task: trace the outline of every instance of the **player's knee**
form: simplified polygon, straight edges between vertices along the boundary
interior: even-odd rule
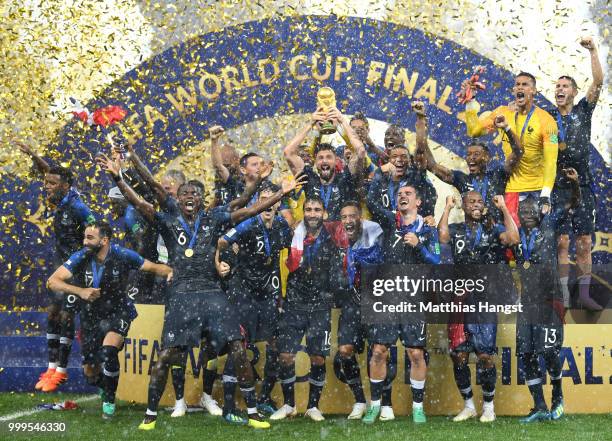
[[[115,346],[103,346],[102,351],[104,363],[104,370],[110,373],[115,373],[119,371],[119,367],[118,350]]]
[[[279,357],[279,360],[282,366],[289,366],[293,364],[295,361],[295,356],[294,354],[286,353],[281,353]]]
[[[409,358],[412,364],[419,365],[424,362],[424,352],[422,349],[418,348],[408,348],[407,351]]]
[[[460,352],[456,353],[452,353],[451,356],[452,361],[455,366],[459,366],[466,365],[468,362],[469,354],[464,352]]]
[[[580,255],[585,255],[590,253],[591,252],[592,244],[592,239],[590,235],[584,235],[576,238],[576,253]]]
[[[321,366],[325,364],[325,357],[318,355],[311,355],[310,358],[311,364],[319,366]]]
[[[558,239],[558,250],[559,254],[566,254],[568,253],[570,240],[568,235],[560,235]]]
[[[352,357],[354,353],[354,347],[351,345],[341,345],[343,346],[339,346],[338,351],[341,357],[347,359]]]
[[[387,346],[383,345],[374,344],[372,348],[372,355],[371,359],[375,364],[379,364],[386,363],[386,362],[388,351]]]
[[[479,364],[481,368],[487,369],[491,368],[495,366],[493,356],[489,354],[481,353],[483,354],[478,354],[478,364]]]

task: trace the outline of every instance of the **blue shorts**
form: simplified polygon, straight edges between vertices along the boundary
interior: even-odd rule
[[[497,353],[496,340],[497,324],[467,324],[463,327],[467,336],[466,341],[456,347],[453,351],[455,353],[463,352],[468,353],[473,352],[477,354],[485,354],[494,355]]]

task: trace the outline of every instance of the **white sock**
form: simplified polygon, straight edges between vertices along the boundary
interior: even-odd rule
[[[379,406],[381,405],[381,401],[380,399],[378,400],[374,400],[370,402],[370,405],[373,406]]]
[[[178,400],[175,400],[175,408],[178,405],[185,405],[185,401],[184,397]]]
[[[464,400],[465,404],[465,407],[468,408],[475,410],[475,405],[473,401],[473,398],[468,398],[470,399]]]
[[[67,368],[65,367],[58,367],[60,366],[56,367],[56,371],[60,373],[65,373],[67,372]]]
[[[569,307],[570,305],[570,294],[568,284],[569,277],[560,277],[561,287],[562,288],[563,302],[565,307]]]
[[[418,403],[414,402],[413,401],[413,406],[412,404],[413,409],[420,409],[418,408],[422,409],[423,407],[423,402]]]
[[[145,413],[146,415],[155,416],[157,415],[157,412],[155,411],[151,411],[151,410],[147,408]]]
[[[490,402],[483,402],[483,410],[485,409],[489,409],[493,410],[494,408],[494,402],[492,401]]]
[[[248,414],[252,414],[257,413],[257,409],[255,408],[247,408],[247,412]]]
[[[55,362],[49,362],[48,365],[48,369],[56,369],[57,367],[57,363]]]

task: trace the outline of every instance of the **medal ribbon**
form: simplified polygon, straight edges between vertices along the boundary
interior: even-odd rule
[[[304,242],[305,247],[304,248],[304,257],[308,267],[311,268],[313,259],[316,255],[324,238],[324,228],[322,228],[318,236],[314,242],[312,242],[312,237],[310,237],[310,242],[307,237]]]
[[[529,244],[527,244],[527,240],[526,235],[522,227],[520,230],[520,234],[522,246],[523,256],[526,261],[529,261],[532,252],[534,247],[536,238],[539,231],[537,228],[533,229],[530,234],[529,239]]]
[[[482,224],[479,224],[474,239],[471,244],[470,243],[471,239],[470,237],[472,233],[472,232],[471,228],[467,225],[466,226],[466,237],[467,241],[470,246],[470,250],[474,250],[480,242],[482,236],[483,228]]]
[[[199,229],[201,218],[200,213],[198,213],[194,226],[194,231],[192,232],[188,224],[180,214],[178,219],[186,233],[191,237],[189,242],[188,249],[193,249],[196,242],[197,236]]]
[[[93,258],[92,263],[92,272],[93,280],[92,284],[93,288],[99,288],[105,266],[101,265],[98,269],[98,266],[95,260],[95,258]]]
[[[532,107],[530,111],[527,116],[522,128],[520,138],[521,145],[523,145],[523,141],[524,133],[533,114],[535,110],[535,106],[532,105]],[[515,112],[515,130],[517,125],[519,112]]]
[[[487,176],[485,176],[482,182],[479,182],[475,176],[472,180],[472,186],[474,190],[480,193],[483,199],[483,202],[486,204],[488,189],[489,184],[489,180]]]
[[[559,142],[566,142],[566,129],[564,125],[562,116],[559,111],[557,114],[557,120],[558,132]]]
[[[328,184],[330,185],[321,185],[320,190],[320,196],[324,203],[324,208],[327,210],[332,191],[332,184]]]

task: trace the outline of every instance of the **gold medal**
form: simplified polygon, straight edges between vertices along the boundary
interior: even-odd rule
[[[567,148],[567,144],[564,142],[559,142],[558,146],[559,150],[565,150]]]
[[[529,269],[530,265],[530,262],[529,261],[525,261],[523,264],[524,269]]]
[[[190,248],[187,248],[184,253],[186,257],[190,258],[191,257],[194,255],[194,250]]]

